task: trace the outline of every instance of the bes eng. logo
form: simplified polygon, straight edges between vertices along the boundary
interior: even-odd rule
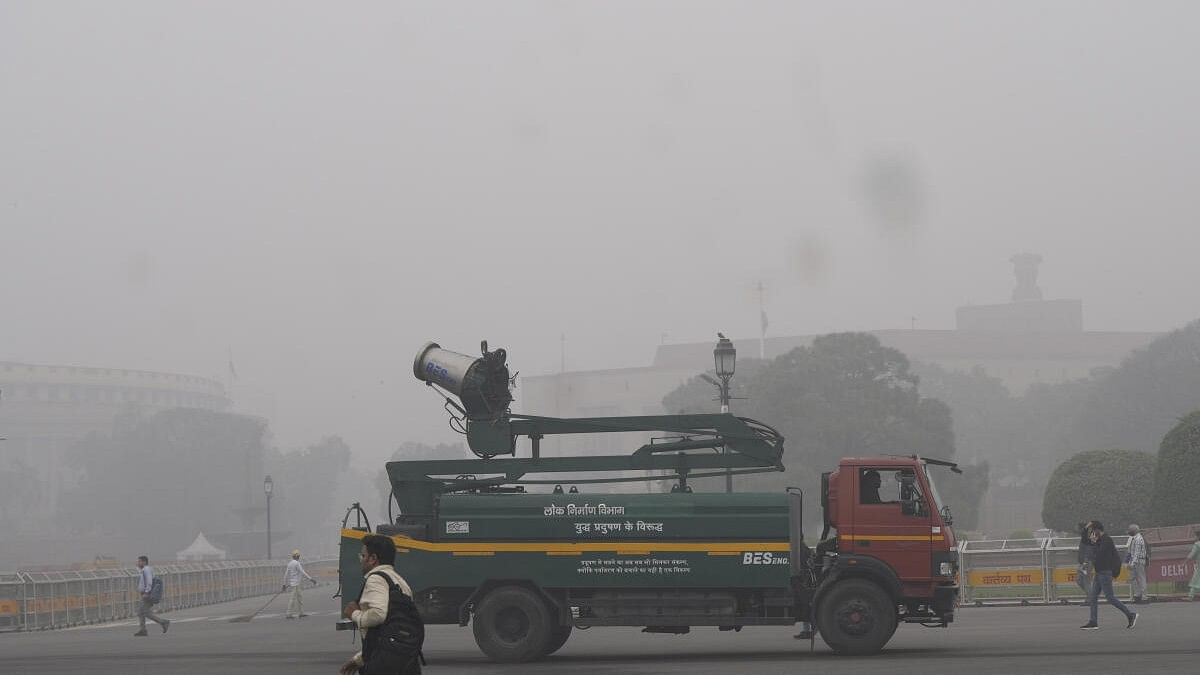
[[[742,565],[785,565],[789,562],[787,557],[782,555],[778,555],[773,552],[768,551],[764,552],[743,552]]]

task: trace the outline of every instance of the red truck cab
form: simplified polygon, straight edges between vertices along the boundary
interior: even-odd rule
[[[842,653],[874,653],[885,645],[899,623],[919,623],[926,626],[944,627],[953,621],[958,592],[958,552],[949,508],[941,502],[929,466],[943,465],[957,471],[953,463],[912,456],[844,458],[836,471],[822,475],[822,502],[826,528],[807,568],[800,574],[797,585],[802,605],[810,609],[826,642]]]

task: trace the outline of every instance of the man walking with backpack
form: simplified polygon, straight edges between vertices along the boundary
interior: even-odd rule
[[[1090,620],[1080,628],[1086,630],[1098,630],[1098,608],[1099,594],[1103,592],[1108,602],[1122,612],[1127,617],[1127,628],[1132,629],[1136,625],[1138,614],[1132,611],[1117,598],[1113,589],[1113,579],[1121,573],[1121,561],[1113,540],[1105,534],[1103,524],[1098,521],[1092,521],[1089,531],[1089,538],[1096,547],[1094,580],[1089,594]]]
[[[133,635],[138,636],[147,636],[146,625],[146,619],[148,618],[161,626],[162,632],[166,634],[171,621],[161,619],[152,612],[153,605],[161,601],[162,582],[155,577],[153,569],[148,563],[148,557],[143,555],[138,557],[137,562],[139,573],[137,588],[140,595],[139,610],[139,630]]]
[[[360,554],[362,569],[365,576],[363,588],[357,601],[347,603],[343,615],[363,630],[362,650],[340,668],[341,675],[420,675],[423,658],[421,651],[424,635],[424,627],[412,597],[410,586],[393,568],[396,552],[394,543],[389,537],[378,535],[366,535]]]

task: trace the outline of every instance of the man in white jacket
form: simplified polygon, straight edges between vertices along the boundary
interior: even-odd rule
[[[393,568],[396,553],[393,541],[386,536],[370,535],[364,538],[360,558],[365,579],[363,589],[358,601],[346,603],[342,616],[349,619],[366,632],[384,623],[388,616],[390,591],[387,581],[374,573],[379,572],[387,576],[406,595],[412,597],[411,587]],[[340,669],[341,675],[354,675],[364,666],[364,652],[360,651]],[[375,642],[369,634],[363,634],[364,649]],[[414,672],[420,672],[420,667],[416,664]]]
[[[292,551],[292,559],[286,567],[282,591],[287,591],[290,587],[291,593],[286,618],[291,619],[298,617],[303,618],[308,616],[302,612],[301,581],[302,577],[316,585],[317,581],[307,574],[300,562],[301,552],[297,549]]]

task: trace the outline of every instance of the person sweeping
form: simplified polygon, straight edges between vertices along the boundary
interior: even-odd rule
[[[318,583],[305,571],[300,561],[301,552],[297,549],[292,551],[292,559],[288,562],[285,573],[283,586],[281,590],[285,592],[290,589],[291,593],[286,616],[287,619],[302,618],[306,617],[302,609],[302,596],[301,592],[302,578],[312,582],[314,586]]]

